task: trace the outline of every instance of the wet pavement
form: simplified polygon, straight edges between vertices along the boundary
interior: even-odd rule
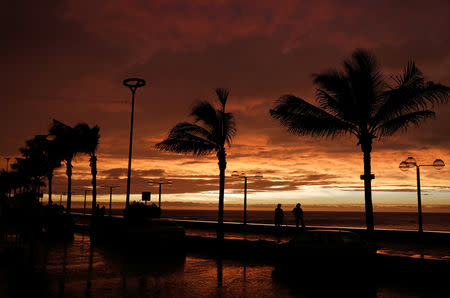
[[[448,293],[433,286],[422,285],[418,287],[398,280],[372,280],[369,286],[362,286],[352,279],[341,281],[337,284],[332,282],[336,277],[321,277],[314,280],[295,277],[288,279],[274,275],[274,266],[269,263],[207,257],[196,254],[189,254],[177,257],[165,257],[153,254],[138,255],[130,251],[126,253],[109,248],[100,247],[91,243],[89,236],[75,233],[74,240],[64,243],[46,243],[36,244],[30,247],[32,270],[15,265],[13,274],[6,267],[1,267],[0,297],[14,296],[43,297],[315,297],[324,295],[330,297],[444,297]]]
[[[268,265],[209,258],[205,258],[197,255],[187,255],[180,258],[163,257],[154,255],[132,255],[126,256],[116,251],[97,247],[90,242],[89,235],[75,234],[74,240],[68,243],[60,244],[41,245],[37,250],[33,259],[35,273],[32,278],[40,280],[40,287],[32,291],[33,296],[52,297],[291,297],[295,296],[288,287],[276,282],[272,278],[273,267]],[[29,295],[28,289],[20,287],[7,289],[4,283],[1,297]]]
[[[377,243],[377,253],[385,255],[398,256],[427,259],[450,261],[450,246],[445,244],[433,243],[398,242],[391,242],[384,241]],[[229,239],[264,240],[269,241],[281,242],[290,240],[293,236],[282,234],[279,236],[269,233],[253,233],[225,232],[225,238]],[[186,235],[207,237],[216,238],[216,231],[214,230],[197,229],[191,228],[185,228]]]

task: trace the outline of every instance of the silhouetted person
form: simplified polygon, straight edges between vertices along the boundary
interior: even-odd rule
[[[275,214],[274,219],[275,227],[280,227],[283,221],[284,215],[284,213],[281,207],[281,204],[278,204],[276,209],[275,210]]]
[[[298,228],[299,227],[299,223],[300,221],[303,229],[305,227],[303,217],[303,211],[300,203],[297,203],[296,207],[292,210],[293,215],[294,213],[296,227]]]

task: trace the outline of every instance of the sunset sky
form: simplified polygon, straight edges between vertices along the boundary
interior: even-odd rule
[[[340,67],[356,48],[367,48],[376,55],[386,78],[401,71],[408,61],[414,60],[427,79],[450,86],[450,1],[246,1],[90,0],[43,0],[39,1],[2,1],[0,5],[1,64],[0,81],[0,142],[1,169],[6,167],[5,157],[18,157],[20,147],[36,134],[46,134],[53,118],[70,125],[82,122],[100,126],[101,137],[98,152],[98,185],[120,185],[114,198],[116,202],[125,200],[130,116],[130,92],[121,82],[127,77],[139,77],[147,80],[147,85],[136,92],[135,109],[132,190],[138,200],[142,191],[152,191],[152,201],[157,197],[157,187],[146,184],[147,179],[164,177],[173,181],[172,185],[163,187],[164,200],[176,207],[199,206],[216,206],[218,197],[218,167],[215,155],[200,158],[156,151],[153,144],[162,140],[176,123],[188,120],[191,106],[198,100],[215,100],[214,87],[231,88],[228,110],[235,114],[238,133],[228,153],[227,175],[236,170],[251,175],[261,170],[265,178],[249,180],[249,208],[302,202],[306,209],[361,209],[364,203],[363,182],[359,178],[363,170],[362,154],[355,138],[315,139],[290,135],[268,113],[282,94],[293,94],[314,103],[315,90],[311,74]],[[416,171],[401,172],[397,165],[409,156],[413,156],[421,163],[428,164],[439,158],[450,164],[450,105],[436,107],[436,118],[389,139],[375,142],[372,157],[373,172],[377,178],[373,181],[373,200],[375,210],[416,207]],[[450,210],[450,167],[439,171],[429,167],[422,170],[423,202],[425,210]],[[76,200],[91,180],[88,158],[80,155],[74,163],[73,189]],[[232,206],[242,202],[243,180],[229,177],[226,183],[225,205]],[[66,190],[65,169],[58,169],[54,187],[57,194]],[[107,193],[107,188],[98,188],[101,194]]]

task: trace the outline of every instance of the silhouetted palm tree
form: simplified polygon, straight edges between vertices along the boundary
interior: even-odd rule
[[[26,147],[20,149],[23,155],[33,163],[34,170],[35,174],[39,176],[43,176],[47,177],[48,181],[48,188],[49,204],[52,204],[52,184],[53,174],[55,169],[60,167],[62,159],[61,155],[58,150],[56,140],[49,140],[47,135],[36,135],[33,139],[26,141]]]
[[[60,167],[61,163],[61,158],[53,140],[49,140],[47,135],[36,135],[31,139],[26,141],[26,146],[19,149],[23,157],[17,158],[15,163],[13,163],[11,167],[16,170],[17,177],[21,177],[22,186],[35,193],[40,193],[40,186],[44,185],[40,177],[48,177],[49,204],[52,204],[52,183],[53,173],[56,168]]]
[[[45,150],[47,140],[45,135],[37,135],[32,138],[26,141],[26,146],[19,149],[23,157],[24,158],[17,158],[16,163],[12,165],[14,169],[17,169],[20,174],[24,177],[29,177],[29,181],[31,182],[31,191],[35,194],[40,193],[40,185],[42,184],[41,177],[46,176],[47,170],[47,164],[48,159]]]
[[[219,179],[219,199],[217,239],[223,239],[223,219],[224,197],[225,180],[226,158],[226,145],[230,146],[236,131],[233,114],[225,112],[225,108],[229,93],[229,89],[218,88],[215,90],[220,104],[220,108],[216,109],[211,103],[203,101],[195,105],[192,110],[191,114],[195,119],[195,123],[183,122],[178,124],[172,128],[167,138],[160,143],[156,144],[156,148],[166,151],[170,151],[180,153],[192,153],[196,156],[204,155],[212,152],[216,152],[220,172]]]
[[[37,184],[35,170],[35,166],[31,159],[25,158],[16,158],[16,161],[11,165],[11,169],[13,169],[16,176],[17,180],[16,188],[19,188],[19,192],[27,192],[32,191]]]
[[[0,200],[4,198],[9,197],[10,194],[13,189],[18,187],[20,184],[18,180],[18,176],[16,171],[6,171],[5,169],[1,169],[0,172]],[[3,210],[0,210],[0,214],[1,212]]]
[[[393,83],[390,84],[384,80],[374,56],[367,51],[358,49],[353,54],[351,59],[344,62],[344,72],[333,70],[320,74],[314,74],[314,82],[318,87],[316,95],[319,107],[313,105],[304,100],[293,95],[284,95],[278,100],[274,109],[270,110],[271,116],[279,120],[292,134],[326,137],[333,137],[341,135],[355,135],[363,153],[364,159],[364,173],[361,177],[364,181],[366,222],[370,247],[375,250],[375,245],[372,232],[374,228],[371,187],[371,180],[375,178],[371,173],[371,155],[373,139],[377,137],[388,137],[400,130],[406,130],[409,125],[418,125],[421,121],[436,115],[430,108],[433,104],[447,102],[449,98],[449,87],[431,82],[425,82],[421,71],[416,67],[414,62],[409,62],[402,73],[393,77]]]
[[[44,152],[46,160],[45,163],[44,171],[48,180],[48,199],[50,206],[52,203],[52,183],[54,174],[54,170],[61,167],[62,156],[58,150],[58,143],[54,140],[49,140],[47,137],[44,144]]]
[[[61,155],[66,164],[66,172],[68,179],[67,204],[66,208],[67,212],[70,212],[71,206],[71,189],[72,165],[72,161],[75,156],[79,151],[80,145],[80,136],[72,127],[54,119],[52,127],[50,128],[49,135],[54,136],[55,145],[58,151]]]
[[[17,192],[29,187],[31,184],[31,176],[24,174],[27,172],[23,170],[23,158],[16,158],[16,162],[11,165],[12,171],[4,171],[1,179],[3,184],[2,189],[7,191],[6,196],[10,196],[12,190],[12,194],[15,198]]]
[[[90,128],[88,124],[84,123],[78,123],[74,128],[80,138],[80,149],[79,147],[80,152],[88,154],[90,157],[90,163],[92,178],[92,187],[93,185],[92,194],[92,210],[94,210],[96,203],[96,185],[97,165],[97,161],[96,152],[99,142],[100,136],[99,132],[100,128],[97,125],[91,128]]]

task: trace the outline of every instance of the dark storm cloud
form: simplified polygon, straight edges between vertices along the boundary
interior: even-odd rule
[[[135,171],[136,190],[147,188],[145,177],[159,174],[172,175],[171,166],[217,163],[214,155],[199,159],[154,150],[153,145],[166,136],[170,128],[178,122],[187,120],[191,104],[198,99],[214,99],[213,87],[231,87],[229,108],[236,116],[238,134],[228,156],[230,163],[257,159],[272,166],[287,160],[292,160],[291,166],[304,166],[327,158],[333,162],[347,159],[361,153],[354,137],[326,140],[296,137],[289,134],[267,112],[282,94],[292,93],[314,103],[314,90],[311,74],[334,68],[340,68],[343,60],[357,47],[371,48],[387,75],[399,72],[410,59],[415,60],[428,79],[450,85],[449,1],[408,1],[406,10],[404,1],[217,1],[84,1],[74,0],[58,1],[44,0],[40,1],[4,1],[0,4],[1,18],[0,35],[2,39],[0,85],[1,93],[0,128],[2,157],[16,155],[26,139],[46,132],[53,117],[71,125],[84,121],[101,126],[99,157],[107,160],[126,160],[128,151],[130,92],[121,83],[127,76],[142,76],[148,84],[136,93],[133,166],[148,160],[167,161],[166,165],[150,171],[156,172]],[[406,133],[374,144],[374,153],[398,155],[417,150],[450,150],[450,106],[437,108],[437,117]],[[291,190],[306,183],[317,185],[343,183],[340,178],[332,175],[332,164],[326,170],[322,164],[320,177],[308,172],[302,179],[301,171],[286,169],[292,174],[283,183],[265,179],[255,182],[255,188],[269,190],[276,186]],[[172,185],[169,191],[201,191],[218,189],[216,182],[198,178],[198,182],[180,179],[178,186]],[[116,168],[99,172],[108,184],[125,182],[114,177],[125,176],[121,165],[107,165]],[[79,177],[80,185],[89,183],[89,170]],[[280,174],[280,170],[267,167],[266,173]]]
[[[133,176],[142,177],[158,177],[156,178],[162,177],[165,175],[165,171],[162,169],[150,169],[148,170],[132,170],[132,174]],[[122,176],[122,177],[127,175],[127,168],[112,168],[114,169],[104,170],[99,172],[99,175],[104,176],[107,178],[117,178]]]

